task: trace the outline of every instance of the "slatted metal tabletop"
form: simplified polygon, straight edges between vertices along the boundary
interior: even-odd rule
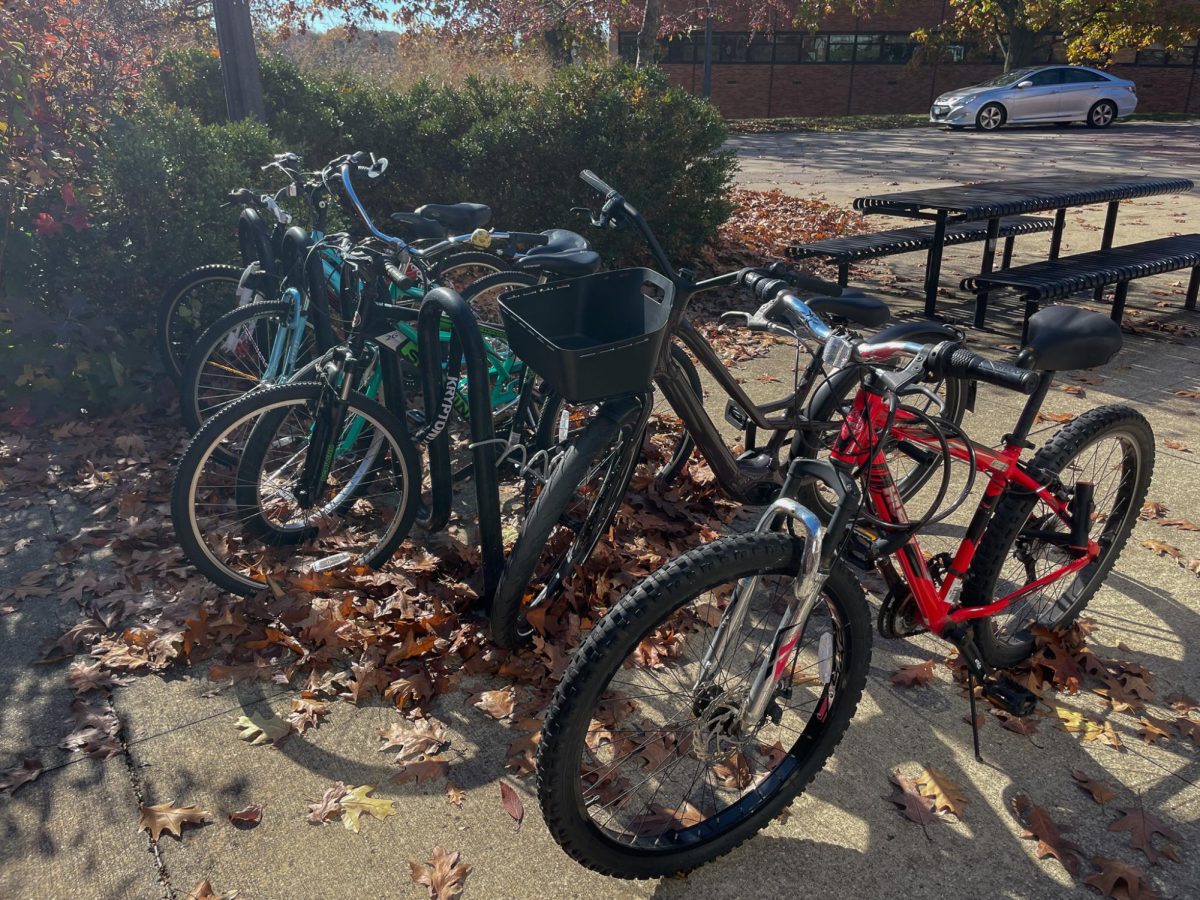
[[[1047,176],[1011,181],[949,186],[868,196],[856,199],[853,207],[865,214],[878,214],[934,221],[934,235],[928,251],[925,284],[925,313],[930,316],[935,315],[942,257],[948,223],[988,221],[988,229],[981,269],[984,274],[991,273],[1001,217],[1055,210],[1055,224],[1050,243],[1049,260],[1059,258],[1067,208],[1106,203],[1108,207],[1100,250],[1106,250],[1112,247],[1119,204],[1125,200],[1191,191],[1195,185],[1191,180],[1179,177],[1133,174]],[[987,290],[985,286],[977,294],[975,324],[982,327],[987,305]],[[1096,298],[1101,299],[1105,288],[1097,287]]]

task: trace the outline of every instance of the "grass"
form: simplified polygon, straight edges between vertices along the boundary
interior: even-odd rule
[[[732,134],[757,134],[799,132],[839,132],[885,130],[925,127],[931,127],[927,114],[860,115],[853,116],[756,118],[728,120],[727,124]],[[1200,116],[1195,114],[1175,113],[1148,113],[1131,115],[1126,121],[1189,122],[1200,121]]]

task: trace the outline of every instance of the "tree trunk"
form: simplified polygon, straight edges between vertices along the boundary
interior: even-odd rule
[[[638,46],[636,66],[640,67],[654,65],[657,47],[657,40],[662,14],[662,0],[645,0],[645,7],[643,21],[638,37]]]
[[[543,36],[547,50],[553,65],[557,67],[570,65],[572,61],[572,45],[565,26],[560,26],[544,32]]]
[[[1010,28],[1006,49],[1004,71],[1006,72],[1032,64],[1036,40],[1038,33],[1026,27],[1023,23],[1013,22]]]
[[[228,116],[232,122],[251,117],[263,123],[266,119],[261,73],[255,47],[248,0],[214,0],[213,6]]]

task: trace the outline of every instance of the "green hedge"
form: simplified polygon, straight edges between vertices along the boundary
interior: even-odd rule
[[[588,230],[571,208],[595,203],[596,195],[577,178],[580,168],[591,168],[622,191],[649,218],[670,253],[684,261],[710,238],[730,211],[726,198],[735,162],[721,147],[726,134],[715,108],[670,85],[658,69],[636,71],[625,66],[566,67],[545,87],[491,79],[449,89],[423,83],[403,93],[308,77],[278,56],[263,59],[268,124],[226,124],[218,61],[205,52],[170,55],[136,114],[112,127],[89,187],[90,229],[47,237],[34,234],[32,209],[11,240],[5,271],[9,321],[0,320],[0,399],[10,403],[26,394],[54,402],[123,402],[145,390],[149,377],[129,379],[130,372],[151,362],[145,350],[158,294],[176,275],[198,264],[234,259],[235,212],[219,207],[230,188],[265,184],[258,167],[276,150],[292,149],[314,168],[342,153],[362,148],[390,158],[389,177],[361,193],[377,216],[429,202],[476,201],[492,206],[495,226],[520,230],[566,227]],[[592,235],[615,264],[638,252],[628,235]]]

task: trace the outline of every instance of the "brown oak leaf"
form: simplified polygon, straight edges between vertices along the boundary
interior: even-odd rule
[[[1116,792],[1112,787],[1105,783],[1091,778],[1079,769],[1072,769],[1071,773],[1080,788],[1090,794],[1094,801],[1102,806],[1116,797]]]
[[[1152,744],[1171,737],[1174,730],[1173,724],[1166,720],[1161,720],[1146,714],[1139,723],[1138,734],[1146,744]]]
[[[907,688],[928,686],[934,679],[934,673],[935,661],[929,660],[923,663],[903,666],[891,675],[891,683],[898,686]]]
[[[230,813],[228,816],[230,822],[239,827],[251,827],[255,826],[261,822],[264,809],[264,804],[251,804],[240,810]]]
[[[1175,719],[1173,725],[1180,735],[1191,740],[1194,746],[1200,747],[1200,722],[1192,719],[1186,716],[1180,716]]]
[[[501,689],[482,692],[471,697],[470,702],[476,707],[498,720],[512,716],[516,697],[514,688],[507,687]]]
[[[347,788],[345,784],[337,781],[332,787],[328,788],[320,800],[308,805],[307,821],[314,824],[325,824],[340,815],[342,811],[341,800],[347,793]]]
[[[391,778],[391,782],[397,784],[404,784],[410,781],[418,784],[432,780],[436,780],[444,777],[448,774],[449,762],[444,759],[433,757],[421,757],[403,764],[401,770]]]
[[[1071,830],[1071,826],[1061,826],[1054,822],[1046,808],[1034,805],[1024,793],[1018,793],[1012,799],[1010,803],[1016,817],[1025,830],[1022,837],[1037,839],[1036,855],[1040,859],[1052,856],[1060,862],[1073,879],[1077,880],[1080,874],[1081,862],[1079,854],[1083,852],[1079,846],[1063,837],[1063,833]]]
[[[1163,821],[1141,807],[1135,808],[1117,808],[1122,815],[1108,826],[1108,831],[1113,832],[1128,831],[1131,846],[1135,849],[1141,850],[1151,863],[1157,863],[1159,858],[1164,856],[1175,862],[1179,861],[1177,850],[1171,844],[1182,844],[1182,838],[1180,834],[1167,826]],[[1164,839],[1165,845],[1161,850],[1154,845],[1153,839],[1156,835]]]
[[[889,777],[893,787],[893,795],[883,798],[896,805],[898,814],[923,827],[938,819],[933,799],[923,795],[912,780],[896,772]]]
[[[1200,709],[1200,703],[1185,692],[1179,691],[1166,697],[1166,702],[1173,708],[1181,712],[1185,713],[1191,710]]]
[[[1103,897],[1119,900],[1156,900],[1156,896],[1145,883],[1145,873],[1138,868],[1112,858],[1097,856],[1090,861],[1099,870],[1085,879],[1085,883],[1099,891]]]
[[[428,863],[424,864],[410,861],[410,877],[413,882],[425,886],[428,890],[430,900],[454,900],[461,896],[464,886],[464,882],[471,870],[470,865],[461,862],[461,856],[458,851],[448,852],[440,847],[435,847]]]
[[[142,804],[139,809],[138,831],[149,831],[152,841],[158,841],[163,830],[181,839],[181,827],[186,824],[203,824],[211,821],[211,814],[196,806],[174,807],[171,801],[148,806]]]
[[[446,788],[446,796],[447,802],[459,809],[461,809],[467,796],[465,792],[458,785],[453,782],[448,782]]]
[[[937,812],[949,811],[961,820],[963,816],[963,808],[968,801],[961,788],[939,769],[931,766],[924,769],[914,781],[923,796],[933,799]]]
[[[39,760],[32,758],[26,758],[19,764],[0,773],[0,791],[8,791],[13,794],[24,785],[30,783],[38,778],[43,770],[42,766]]]

